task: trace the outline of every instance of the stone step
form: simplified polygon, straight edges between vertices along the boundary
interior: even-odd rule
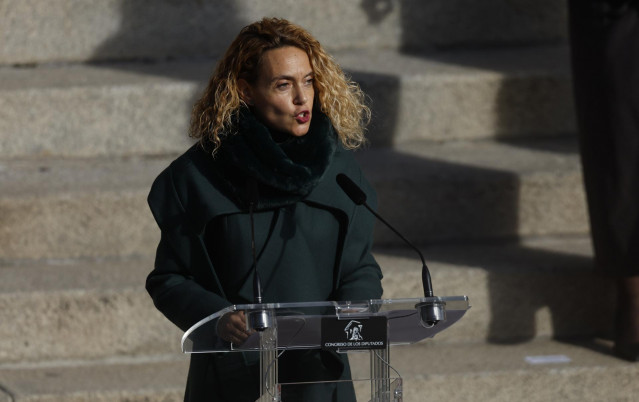
[[[262,17],[275,15],[286,18],[307,28],[326,46],[332,50],[356,48],[420,48],[436,46],[466,46],[552,42],[566,38],[566,0],[519,0],[506,3],[495,0],[484,1],[481,5],[443,0],[425,2],[417,0],[311,1],[272,0],[268,2],[245,0],[211,2],[159,0],[151,7],[143,3],[114,0],[95,0],[79,3],[75,0],[51,0],[44,3],[37,0],[5,0],[0,9],[0,18],[3,22],[0,32],[0,64],[15,64],[94,60],[190,58],[220,55],[243,26]]]
[[[176,353],[169,356],[144,356],[133,358],[120,357],[97,360],[76,360],[20,364],[0,364],[0,401],[5,402],[47,402],[54,401],[77,402],[93,401],[100,402],[175,402],[183,400],[189,357]]]
[[[0,162],[0,186],[3,190],[0,196],[0,259],[60,259],[86,257],[152,255],[159,239],[159,232],[146,202],[146,196],[155,177],[170,162],[166,158],[65,160],[61,159],[17,160]]]
[[[582,177],[576,140],[569,138],[516,141],[467,141],[436,144],[424,142],[415,142],[403,144],[393,149],[371,149],[356,155],[379,195],[379,212],[408,238],[417,243],[466,239],[509,238],[521,236],[571,235],[588,233],[589,229]],[[397,243],[397,237],[379,224],[375,240],[382,244]]]
[[[91,261],[54,261],[38,263],[18,263],[0,266],[0,274],[3,279],[0,284],[0,320],[4,323],[0,328],[0,363],[66,359],[92,359],[118,355],[158,354],[180,352],[181,331],[162,316],[156,309],[144,288],[145,278],[153,266],[153,260],[149,258],[139,259]]]
[[[487,138],[537,137],[575,132],[574,115],[568,49],[564,46],[535,47],[442,51],[408,55],[389,51],[353,51],[339,55],[338,60],[370,97],[373,114],[369,136],[373,145],[387,146],[419,139],[442,141]]]
[[[415,243],[468,239],[507,238],[526,236],[587,234],[588,228],[580,167],[574,139],[554,139],[545,141],[502,143],[504,142],[412,143],[399,149],[370,149],[357,154],[368,177],[378,191],[381,214]],[[0,259],[32,259],[148,255],[153,253],[158,240],[158,231],[145,200],[153,180],[172,158],[136,158],[46,159],[0,160],[0,217]],[[391,233],[379,224],[375,239],[383,246],[402,243]]]
[[[414,345],[397,347],[391,349],[391,362],[403,378],[403,400],[407,402],[421,402],[426,400],[503,402],[510,401],[544,402],[554,400],[581,402],[597,402],[605,400],[630,401],[639,391],[636,378],[639,373],[639,366],[612,357],[609,353],[609,344],[600,340],[567,342],[542,340],[514,345],[476,344],[440,344],[426,341]],[[20,401],[41,402],[56,400],[73,402],[84,401],[117,402],[125,401],[165,402],[182,400],[187,370],[185,357],[177,355],[133,358],[107,359],[100,361],[75,361],[34,364],[0,365],[0,401]],[[367,353],[351,353],[350,357],[354,379],[365,378],[369,368]],[[358,381],[358,400],[366,401],[369,388]]]
[[[629,401],[635,399],[639,388],[635,379],[639,372],[639,366],[618,359],[610,355],[610,343],[602,340],[566,341],[540,340],[512,345],[501,345],[477,343],[448,344],[444,345],[427,341],[409,346],[392,348],[390,356],[392,364],[403,377],[403,402],[442,401],[456,402],[469,401],[495,402],[518,401],[536,402],[557,401],[588,402],[611,401]],[[367,354],[350,354],[355,374],[366,374],[369,370]]]
[[[112,356],[136,356],[179,352],[182,333],[156,310],[144,288],[145,277],[152,268],[153,258],[86,261],[59,261],[5,264],[0,269],[0,322],[9,324],[0,326],[0,364],[65,359],[97,359]],[[612,319],[610,285],[592,272],[592,254],[588,239],[542,239],[520,244],[494,244],[459,246],[435,246],[425,249],[436,296],[468,295],[472,307],[460,322],[435,338],[434,342],[508,342],[552,337],[590,336],[608,333]],[[384,273],[384,299],[423,297],[421,283],[421,264],[411,249],[377,249],[375,253]]]
[[[370,96],[373,113],[369,136],[373,145],[380,147],[423,139],[441,141],[490,138],[537,137],[574,132],[574,116],[566,48],[562,46],[545,46],[521,49],[505,48],[478,51],[466,50],[428,52],[417,55],[407,55],[391,50],[364,50],[335,52],[336,58]],[[1,157],[46,156],[153,155],[181,152],[190,141],[187,135],[190,109],[214,65],[213,59],[195,62],[133,63],[89,65],[55,65],[30,68],[0,68],[0,153]]]

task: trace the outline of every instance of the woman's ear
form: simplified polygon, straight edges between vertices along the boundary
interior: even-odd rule
[[[253,105],[252,90],[251,85],[244,79],[239,79],[238,82],[238,86],[240,97],[245,103],[249,105]]]

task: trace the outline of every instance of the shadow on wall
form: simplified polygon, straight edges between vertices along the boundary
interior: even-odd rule
[[[613,316],[614,290],[611,280],[594,273],[592,257],[575,255],[560,251],[546,251],[520,247],[515,256],[503,255],[503,261],[493,262],[489,271],[489,296],[491,315],[488,340],[495,343],[512,343],[532,340],[541,332],[559,339],[567,339],[589,337],[611,337],[611,320]],[[552,328],[540,328],[539,315],[550,315]],[[533,274],[517,272],[517,265],[535,268]],[[510,334],[506,338],[503,334]]]
[[[605,337],[610,335],[610,320],[612,316],[614,295],[612,284],[609,280],[598,275],[592,270],[593,262],[589,254],[582,254],[576,251],[572,254],[567,250],[545,250],[522,245],[511,245],[510,247],[490,246],[481,248],[473,247],[457,256],[446,255],[446,263],[471,263],[475,266],[485,267],[488,274],[488,298],[491,318],[488,335],[488,340],[495,343],[513,343],[531,340],[540,334],[553,334],[554,338],[563,339],[588,336],[601,336]],[[544,318],[540,319],[540,315],[546,315],[550,317],[551,328],[539,327],[540,323],[549,322]],[[528,272],[522,272],[517,267],[527,267]]]
[[[147,60],[151,61],[187,58],[210,58],[219,57],[246,22],[239,17],[240,13],[235,2],[231,0],[207,1],[203,0],[159,1],[150,6],[147,0],[127,0],[120,2],[121,12],[121,27],[118,33],[101,44],[94,53],[93,60]]]
[[[419,0],[402,0],[401,5],[402,37],[402,46],[405,52],[419,52],[433,48],[445,49],[446,48],[524,45],[546,43],[556,43],[566,38],[566,28],[565,23],[567,12],[565,0],[514,0],[500,1],[444,0],[423,1]]]

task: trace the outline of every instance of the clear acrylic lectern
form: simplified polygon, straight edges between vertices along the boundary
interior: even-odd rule
[[[327,349],[339,352],[368,351],[370,358],[370,378],[353,380],[370,382],[370,402],[402,401],[402,379],[390,364],[390,346],[411,344],[433,336],[449,327],[460,319],[470,307],[467,296],[374,300],[358,302],[316,302],[232,305],[202,320],[189,329],[182,338],[182,349],[184,353],[217,353],[247,351],[260,351],[260,402],[280,401],[282,387],[295,387],[295,383],[278,383],[277,357],[281,353],[288,350],[311,349]],[[216,328],[219,317],[233,311],[246,311],[247,329],[253,333],[242,345],[236,345],[223,341],[217,335]],[[423,323],[420,308],[434,303],[443,307],[444,314],[441,321],[434,325]],[[256,331],[254,321],[265,325]],[[251,319],[259,316],[259,321]]]

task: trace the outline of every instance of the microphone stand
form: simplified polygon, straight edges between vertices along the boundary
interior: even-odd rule
[[[369,206],[366,200],[366,194],[347,176],[343,174],[338,174],[336,178],[339,185],[349,198],[357,205],[363,205],[379,220],[409,246],[416,251],[420,258],[422,263],[422,281],[425,298],[434,298],[430,273],[423,256],[420,250],[409,241],[391,225]],[[438,300],[432,300],[419,303],[416,306],[420,313],[422,327],[428,328],[432,327],[441,321],[445,320],[445,303]]]
[[[255,242],[254,210],[259,198],[257,188],[257,183],[253,180],[249,180],[247,183],[247,192],[249,200],[249,213],[251,229],[251,246],[253,262],[252,268],[254,275],[253,282],[254,304],[262,304],[262,290],[261,281],[257,267],[257,260]],[[259,310],[255,310],[248,313],[250,327],[261,332],[272,326],[272,316],[269,311],[261,307]]]

